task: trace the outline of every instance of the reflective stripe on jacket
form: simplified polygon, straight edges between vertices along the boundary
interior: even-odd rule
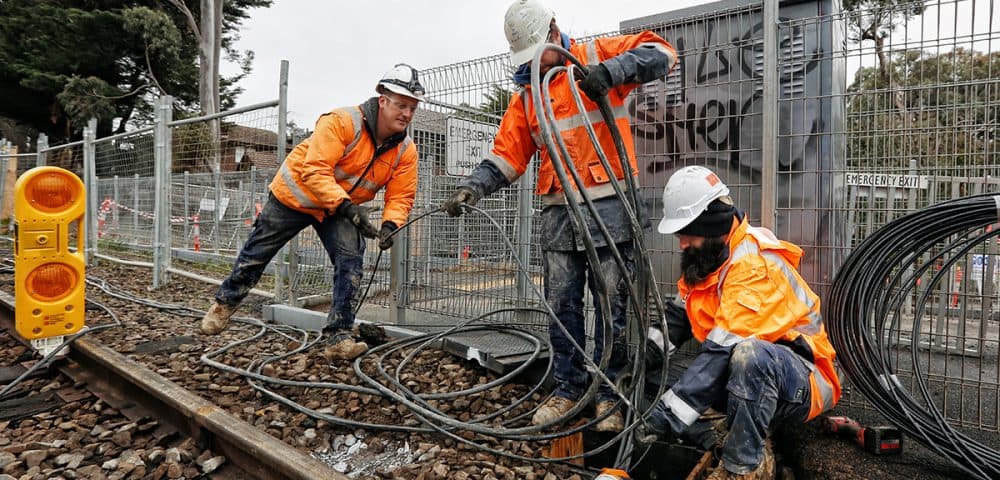
[[[840,398],[841,386],[833,364],[835,353],[827,337],[821,316],[819,299],[797,272],[802,250],[793,244],[779,240],[767,229],[751,227],[745,219],[735,222],[728,239],[730,254],[725,263],[705,280],[692,287],[681,280],[678,285],[693,336],[702,342],[702,350],[684,376],[660,399],[683,425],[691,425],[725,387],[729,357],[735,345],[751,337],[788,346],[811,364],[810,382],[812,389],[809,419],[832,408]]]
[[[637,172],[634,148],[625,100],[628,94],[640,84],[663,76],[675,65],[677,56],[673,47],[657,35],[649,31],[638,34],[594,39],[583,44],[575,43],[570,47],[570,52],[586,65],[595,65],[626,53],[633,53],[633,57],[627,60],[616,59],[606,63],[614,81],[619,85],[609,91],[608,98],[628,153],[633,172]],[[624,178],[613,139],[603,120],[596,104],[580,91],[586,112],[579,113],[569,87],[568,75],[564,72],[556,75],[550,85],[556,133],[562,136],[573,163],[594,199],[614,195],[609,178],[592,144],[583,122],[586,117],[594,124],[597,137],[606,154],[616,179]],[[494,147],[487,160],[496,165],[510,184],[522,175],[534,153],[543,145],[529,88],[513,95],[496,135]],[[546,204],[566,203],[546,148],[542,148],[542,157],[539,169],[536,190]]]
[[[309,138],[297,145],[280,166],[269,188],[281,203],[295,210],[312,215],[320,222],[327,215],[332,214],[347,197],[356,205],[371,201],[381,188],[385,187],[382,221],[391,221],[399,226],[405,223],[412,208],[417,185],[417,149],[409,136],[402,134],[377,149],[370,129],[366,127],[362,107],[350,107],[332,111],[320,117],[316,124],[315,131]]]

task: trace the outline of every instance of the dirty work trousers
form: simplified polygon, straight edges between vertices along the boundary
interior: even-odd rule
[[[346,218],[339,216],[328,216],[320,223],[311,215],[296,211],[282,204],[270,193],[268,198],[256,220],[245,244],[237,257],[232,272],[219,289],[215,298],[218,303],[233,306],[238,305],[258,282],[267,265],[286,243],[307,226],[312,226],[322,243],[334,267],[332,302],[325,331],[352,328],[355,320],[354,312],[359,300],[357,296],[362,277],[365,242],[358,229]]]
[[[574,339],[581,348],[586,348],[586,338],[584,308],[584,288],[586,283],[591,291],[596,312],[595,318],[593,362],[599,365],[604,343],[603,313],[598,303],[597,287],[594,281],[594,272],[589,266],[586,252],[543,250],[544,291],[547,302],[570,335],[566,335],[554,319],[549,318],[549,334],[553,350],[554,375],[556,386],[555,395],[573,400],[579,399],[586,390],[589,380],[582,353],[573,346],[569,339]],[[633,245],[631,241],[616,244],[629,270],[624,274],[613,259],[609,246],[596,248],[600,263],[596,269],[604,276],[611,306],[612,328],[612,351],[609,364],[605,374],[613,381],[617,380],[626,367],[628,360],[626,334],[629,285],[634,277],[635,266]],[[597,393],[598,401],[617,399],[609,386],[602,382]]]
[[[770,429],[781,422],[805,423],[810,411],[811,392],[810,377],[811,370],[809,362],[785,346],[751,338],[736,345],[732,351],[729,367],[729,377],[726,387],[727,398],[722,399],[726,414],[729,432],[722,445],[722,459],[728,471],[738,474],[745,474],[755,469],[762,459],[766,439]],[[689,435],[699,428],[697,422],[684,433]]]

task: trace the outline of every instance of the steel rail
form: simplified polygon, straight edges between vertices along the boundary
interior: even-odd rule
[[[228,462],[256,479],[308,480],[317,479],[348,480],[347,476],[342,475],[315,458],[273,437],[229,413],[212,402],[199,396],[98,342],[82,337],[71,345],[66,356],[70,362],[63,362],[59,368],[70,377],[79,377],[82,370],[88,381],[99,380],[100,388],[119,398],[129,399],[156,415],[158,419],[216,452],[225,456]],[[0,327],[14,332],[15,300],[8,292],[0,291]]]

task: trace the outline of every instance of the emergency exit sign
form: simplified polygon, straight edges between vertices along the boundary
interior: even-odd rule
[[[446,174],[457,176],[465,176],[472,172],[475,167],[484,160],[491,149],[498,127],[492,124],[456,117],[448,117],[446,124]]]
[[[846,173],[846,184],[854,186],[883,187],[889,187],[909,189],[927,189],[929,184],[927,177],[922,175],[899,175],[885,174],[863,173]]]

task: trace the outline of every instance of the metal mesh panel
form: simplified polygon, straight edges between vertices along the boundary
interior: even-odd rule
[[[152,257],[154,204],[153,155],[154,142],[152,128],[146,128],[127,134],[94,141],[98,211],[97,234],[98,240],[96,252],[122,258],[150,261]]]
[[[454,219],[441,214],[428,216],[410,229],[410,249],[406,304],[410,309],[466,318],[498,308],[538,302],[523,283],[519,289],[516,256],[529,266],[532,279],[540,285],[541,257],[535,237],[538,223],[532,220],[540,205],[532,193],[534,172],[530,170],[517,183],[481,200],[477,206],[490,214],[500,224],[499,228],[475,212]],[[431,98],[413,122],[413,134],[421,155],[418,208],[422,210],[438,208],[454,191],[459,181],[484,159],[492,147],[492,139],[514,87],[507,55],[500,55],[432,69],[420,73]],[[514,252],[503,242],[506,235],[515,246]]]
[[[37,158],[37,154],[22,154],[8,153],[0,149],[0,169],[2,169],[0,176],[3,180],[0,184],[0,198],[6,198],[8,187],[12,193],[17,177],[18,177],[27,170],[36,166]],[[3,213],[9,215],[13,213],[13,202],[8,205],[0,206],[4,211]]]
[[[650,82],[636,89],[629,98],[629,102],[642,195],[655,225],[662,216],[662,191],[669,177],[677,169],[690,165],[705,165],[716,171],[728,186],[736,203],[749,214],[751,222],[759,223],[761,187],[760,174],[761,165],[760,150],[763,34],[760,26],[761,16],[759,4],[729,10],[715,11],[694,16],[668,19],[649,25],[627,27],[627,32],[652,30],[673,44],[679,55],[678,65],[661,81]],[[664,297],[670,298],[680,275],[678,247],[674,237],[651,233],[646,238],[657,282]]]
[[[44,157],[43,165],[59,167],[73,172],[82,178],[83,172],[83,142],[73,142],[64,145],[52,146],[41,151]],[[23,165],[18,164],[19,174],[37,165]]]
[[[843,133],[835,132],[831,151],[845,162],[817,175],[823,182],[803,187],[829,197],[830,236],[839,247],[828,256],[832,263],[824,269],[831,273],[850,250],[877,229],[904,214],[950,198],[1000,190],[1000,160],[995,145],[1000,108],[997,73],[1000,69],[1000,20],[993,0],[925,2],[921,12],[900,7],[847,13],[786,23],[781,29],[831,30],[846,40],[842,51],[827,53],[840,68],[832,70],[834,83],[847,87],[831,95],[830,108],[841,109],[845,117]],[[1000,346],[997,256],[1000,251],[994,238],[977,246],[941,276],[941,282],[931,283],[932,275],[940,272],[940,265],[919,280],[913,295],[901,308],[900,323],[891,334],[901,347],[890,353],[902,385],[910,386],[917,398],[915,370],[919,366],[937,407],[951,423],[995,432],[1000,430],[1000,373],[997,368]],[[826,97],[807,95],[782,95],[781,102],[795,111],[826,103]],[[875,18],[891,18],[895,28],[880,27],[875,31],[887,34],[877,41],[862,38],[860,27]],[[920,331],[915,331],[914,316],[917,296],[930,290],[930,302],[925,308]],[[783,134],[788,143],[809,142],[817,133]],[[865,405],[863,397],[846,394],[845,403]],[[918,335],[920,350],[912,353],[908,345]],[[939,250],[924,255],[917,263],[928,262]]]
[[[267,186],[279,162],[277,125],[278,112],[276,107],[266,107],[240,113],[228,114],[219,118],[171,125],[172,168],[170,217],[171,233],[171,246],[175,251],[175,267],[197,270],[221,278],[230,272],[233,260],[245,241],[255,218],[266,198]],[[258,288],[266,289],[273,284],[269,275]]]

